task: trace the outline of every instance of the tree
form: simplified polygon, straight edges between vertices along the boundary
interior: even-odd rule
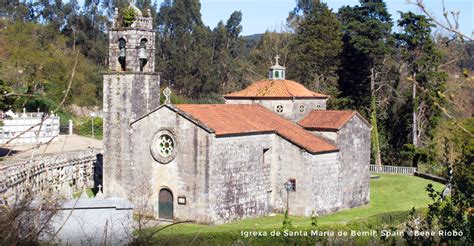
[[[242,58],[241,54],[244,48],[244,40],[239,36],[242,29],[241,22],[242,18],[242,14],[240,11],[236,11],[231,14],[225,25],[221,20],[213,31],[213,51],[212,49],[213,59],[212,66],[218,69],[216,79],[221,85],[220,93],[224,94],[239,88],[244,78],[244,74],[241,68],[241,64]]]
[[[71,92],[68,97],[68,103],[77,103],[81,105],[89,105],[97,103],[95,79],[94,75],[98,74],[98,69],[81,55],[72,49],[67,47],[66,40],[68,39],[62,35],[51,26],[42,26],[38,24],[20,22],[9,26],[0,32],[4,39],[0,49],[5,51],[0,59],[1,60],[0,73],[0,79],[4,81],[7,86],[11,87],[16,94],[25,95],[19,102],[23,104],[32,97],[50,99],[58,103],[62,99],[67,88],[71,70],[77,57],[78,61],[76,67],[75,76]]]
[[[158,70],[163,71],[162,80],[174,85],[180,94],[187,97],[196,96],[200,90],[201,84],[201,80],[206,77],[203,73],[202,68],[209,64],[210,58],[209,46],[206,46],[209,38],[210,32],[202,23],[200,11],[200,4],[198,0],[179,0],[175,1],[166,1],[162,3],[158,16],[158,32],[157,39],[158,45],[157,49],[158,53],[157,66],[158,64]]]
[[[443,192],[435,191],[431,183],[427,187],[428,194],[432,201],[428,206],[428,212],[424,218],[416,218],[418,228],[410,225],[416,219],[412,216],[411,221],[406,223],[409,231],[404,237],[410,245],[416,245],[424,243],[430,244],[469,245],[473,245],[474,225],[474,218],[472,208],[474,204],[473,192],[474,182],[473,149],[472,140],[464,144],[462,158],[452,164],[446,152],[444,162],[448,179],[448,184]],[[435,231],[444,233],[438,233],[437,237],[431,234],[427,237],[420,237],[412,234],[414,230],[425,231]],[[446,140],[445,145],[449,145]]]
[[[342,35],[340,22],[332,11],[328,9],[327,5],[317,0],[309,1],[300,1],[297,9],[301,9],[300,11],[293,11],[290,16],[294,18],[298,17],[300,23],[296,26],[294,38],[291,41],[289,49],[291,55],[289,61],[292,67],[288,71],[288,77],[293,79],[317,91],[323,91],[335,97],[339,94],[337,82],[338,77],[336,72],[340,63],[340,54],[342,50]]]
[[[239,36],[242,29],[241,24],[242,14],[237,11],[232,14],[226,23],[222,22],[212,31],[204,25],[201,19],[200,4],[198,0],[179,0],[175,1],[166,1],[161,5],[157,20],[158,25],[157,46],[157,69],[162,72],[162,81],[174,87],[180,95],[198,102],[222,102],[221,94],[235,88],[239,88],[245,79],[242,71],[240,54],[244,48],[244,40]]]
[[[382,69],[384,61],[388,54],[392,53],[392,37],[391,32],[392,24],[391,17],[387,10],[386,5],[382,0],[360,0],[360,6],[351,7],[347,6],[341,8],[338,15],[343,27],[343,47],[342,66],[339,72],[339,83],[342,91],[342,95],[351,99],[354,108],[370,108],[371,113],[373,153],[376,164],[381,165],[381,159],[379,138],[379,134],[377,124],[377,95],[376,80],[381,78],[377,75]]]
[[[444,104],[443,100],[442,92],[445,86],[446,74],[437,70],[441,60],[441,55],[437,49],[431,35],[431,29],[433,26],[425,15],[418,15],[411,12],[407,13],[402,13],[398,25],[402,28],[402,32],[396,34],[398,45],[402,48],[402,52],[404,60],[408,65],[409,72],[411,76],[409,79],[412,84],[412,101],[413,109],[412,126],[413,132],[412,134],[414,147],[420,147],[419,139],[423,138],[426,143],[426,138],[431,138],[432,134],[431,130],[435,128],[441,116],[441,112],[436,104],[440,105]],[[417,91],[422,91],[421,95],[418,95]]]
[[[0,17],[4,17],[9,19],[15,22],[28,21],[29,19],[30,21],[33,16],[33,9],[32,4],[27,2],[23,2],[19,0],[0,0]]]
[[[274,31],[267,31],[264,33],[254,49],[252,51],[250,55],[250,62],[254,68],[249,69],[250,72],[248,73],[251,80],[255,80],[268,79],[267,75],[268,69],[273,63],[275,56],[279,55],[281,58],[280,60],[282,64],[288,67],[292,67],[289,64],[289,45],[293,35],[287,31],[281,30],[280,32]]]

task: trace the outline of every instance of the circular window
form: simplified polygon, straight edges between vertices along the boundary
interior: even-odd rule
[[[279,104],[275,106],[275,112],[280,113],[278,114],[282,114],[284,110],[283,105]]]
[[[176,156],[178,144],[174,135],[172,131],[165,129],[160,130],[154,135],[151,146],[151,153],[154,159],[159,162],[165,164],[171,162]]]
[[[305,107],[302,103],[299,107],[299,111],[300,113],[304,113],[305,111]]]

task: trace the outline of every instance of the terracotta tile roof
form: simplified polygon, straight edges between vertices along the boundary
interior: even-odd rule
[[[336,131],[342,128],[354,115],[358,115],[364,123],[370,127],[370,124],[361,116],[355,111],[349,110],[313,110],[313,111],[298,123],[298,124],[306,129],[317,130],[325,130]]]
[[[302,85],[294,81],[288,80],[263,80],[255,82],[243,90],[231,93],[224,96],[224,98],[228,99],[245,98],[328,98],[329,96],[311,91],[306,88]]]
[[[183,104],[179,105],[175,105],[178,110],[184,112],[185,116],[191,117],[196,123],[204,125],[206,129],[210,129],[218,136],[246,134],[269,132],[275,133],[294,144],[306,150],[311,153],[332,152],[338,150],[335,146],[316,136],[297,125],[273,113],[260,105],[242,105],[220,104]]]

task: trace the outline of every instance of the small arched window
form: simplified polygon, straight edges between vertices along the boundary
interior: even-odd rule
[[[274,72],[275,74],[274,78],[278,79],[280,76],[279,71],[276,71]]]

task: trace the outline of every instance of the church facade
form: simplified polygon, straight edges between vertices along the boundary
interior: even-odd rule
[[[367,204],[369,199],[370,124],[355,111],[325,110],[328,96],[311,91],[295,81],[285,79],[285,68],[277,63],[269,69],[268,79],[255,82],[243,90],[225,95],[226,104],[188,104],[172,105],[169,101],[169,90],[165,90],[166,103],[159,105],[159,77],[154,72],[154,36],[151,25],[142,26],[149,18],[139,15],[135,26],[115,28],[110,33],[109,72],[104,78],[104,193],[108,196],[126,197],[138,208],[158,218],[169,220],[187,220],[208,224],[220,224],[240,219],[267,215],[285,210],[288,202],[290,215],[309,216],[313,213],[323,214]],[[283,184],[291,184],[288,191]]]

